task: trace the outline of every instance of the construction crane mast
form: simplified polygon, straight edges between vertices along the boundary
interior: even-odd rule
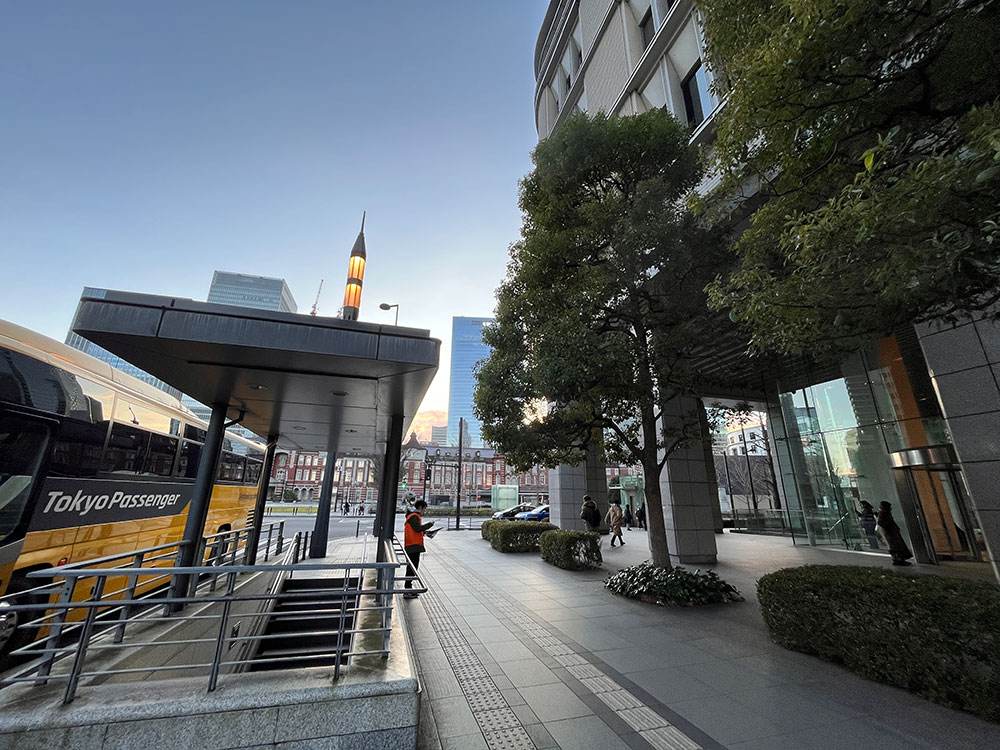
[[[325,280],[321,279],[315,301],[312,307],[310,315],[313,316],[317,316],[318,305],[323,286],[324,281]]]

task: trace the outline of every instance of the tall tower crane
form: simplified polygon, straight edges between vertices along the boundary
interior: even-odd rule
[[[318,303],[320,299],[320,297],[322,290],[324,281],[325,280],[321,279],[319,287],[314,304],[310,313],[311,316],[317,316]]]

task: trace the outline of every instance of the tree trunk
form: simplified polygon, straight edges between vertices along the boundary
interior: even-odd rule
[[[666,535],[660,484],[660,468],[657,452],[657,440],[658,434],[652,406],[641,408],[643,431],[643,456],[642,464],[645,482],[646,514],[650,552],[653,564],[668,569],[672,568]]]

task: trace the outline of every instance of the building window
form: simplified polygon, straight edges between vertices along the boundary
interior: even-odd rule
[[[642,36],[643,44],[643,49],[648,48],[654,36],[655,32],[652,10],[650,7],[646,12],[639,24]]]
[[[698,126],[704,120],[711,108],[711,100],[705,68],[699,59],[693,68],[684,79],[681,84],[688,123],[693,127]]]

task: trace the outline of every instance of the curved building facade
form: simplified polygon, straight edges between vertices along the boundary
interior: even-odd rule
[[[534,64],[536,87],[534,103],[536,128],[540,138],[548,137],[573,111],[629,115],[664,106],[683,122],[692,126],[692,138],[699,142],[710,133],[712,115],[719,103],[710,89],[713,74],[702,62],[703,42],[691,0],[551,0],[536,44]]]
[[[954,561],[992,563],[995,576],[1000,549],[1000,439],[1000,325],[985,317],[960,323],[907,325],[833,365],[789,361],[775,371],[760,372],[760,391],[742,395],[767,414],[767,453],[773,458],[777,500],[774,507],[753,514],[757,530],[790,533],[796,543],[829,546],[866,553],[886,553],[885,545],[858,520],[863,503],[890,502],[918,563],[936,564]],[[709,142],[720,103],[712,91],[713,75],[702,62],[704,43],[692,0],[551,0],[535,48],[535,118],[538,137],[545,139],[576,111],[627,116],[662,106],[691,127],[691,141]],[[673,557],[681,563],[711,563],[717,557],[713,531],[722,527],[711,449],[707,444],[672,454],[659,480],[664,503],[664,518]],[[603,472],[589,461],[585,467],[561,467],[549,477],[554,523],[573,528],[580,496],[586,491],[598,498]]]

